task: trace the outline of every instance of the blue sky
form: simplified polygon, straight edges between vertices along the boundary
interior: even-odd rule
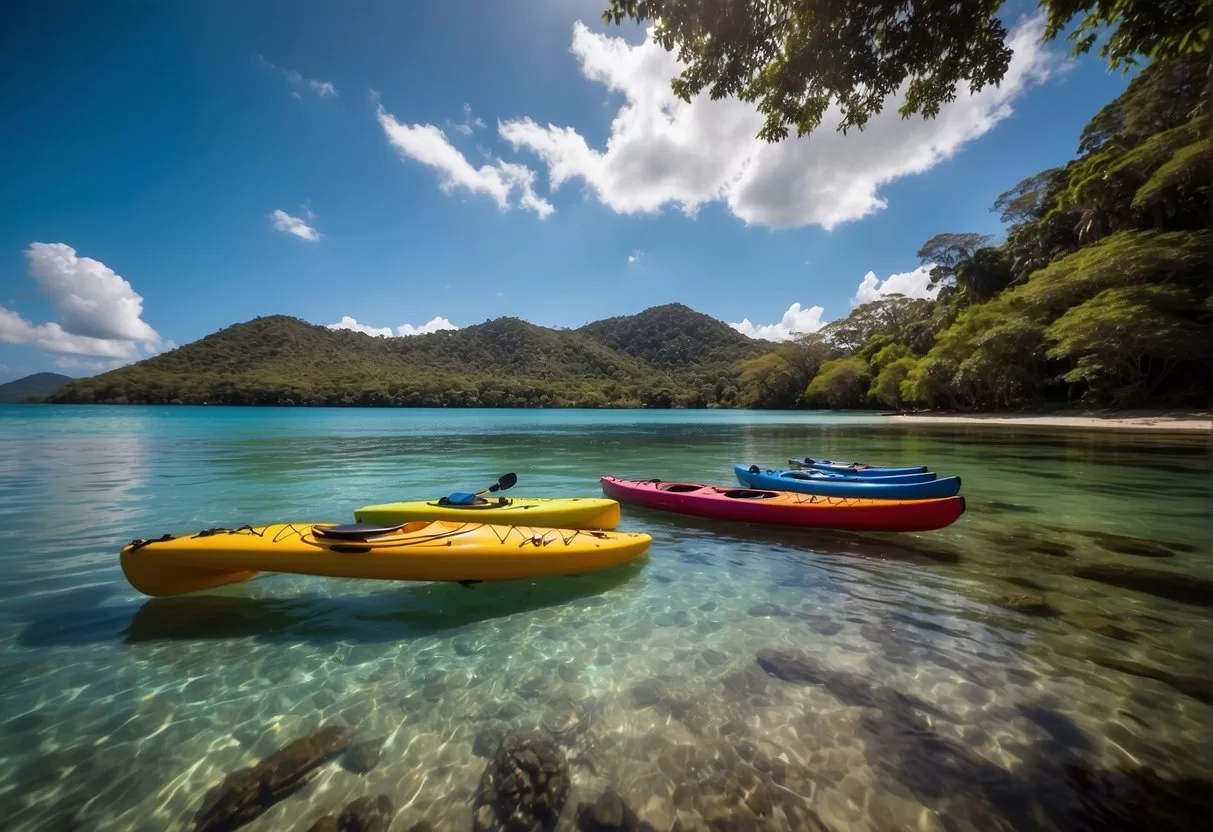
[[[933,122],[902,122],[892,106],[863,133],[841,137],[829,122],[810,139],[766,147],[752,141],[756,115],[736,102],[669,102],[669,56],[646,42],[643,28],[602,25],[599,2],[476,3],[456,1],[414,7],[393,3],[20,4],[8,10],[0,44],[6,129],[0,139],[0,381],[45,369],[81,376],[191,341],[257,315],[288,314],[325,326],[347,319],[374,328],[418,327],[440,318],[462,327],[505,314],[565,327],[675,301],[769,337],[846,315],[870,271],[863,297],[890,287],[919,292],[915,252],[924,240],[941,231],[1001,231],[989,204],[1019,179],[1072,158],[1083,123],[1127,83],[1095,57],[1063,62],[1064,44],[1043,48],[1025,28],[1009,80],[975,99],[964,93]]]

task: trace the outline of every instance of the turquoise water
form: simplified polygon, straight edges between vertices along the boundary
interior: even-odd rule
[[[0,817],[6,830],[187,830],[205,792],[230,773],[329,723],[346,725],[357,739],[384,739],[380,763],[364,775],[330,763],[306,786],[247,825],[250,830],[299,828],[363,795],[388,793],[397,808],[394,831],[425,821],[436,831],[472,829],[473,794],[487,763],[482,738],[504,730],[538,730],[553,738],[571,765],[572,792],[563,823],[610,786],[655,829],[804,829],[803,806],[831,830],[1058,829],[1177,828],[1206,819],[1210,757],[1209,456],[1206,436],[890,424],[882,416],[698,411],[487,411],[0,406]],[[870,536],[713,523],[624,507],[622,529],[653,535],[649,556],[615,570],[570,578],[465,587],[274,576],[190,596],[151,600],[128,587],[118,566],[117,550],[132,538],[285,520],[350,521],[357,506],[486,487],[505,471],[518,472],[517,496],[597,495],[600,475],[732,483],[732,463],[775,465],[804,454],[929,466],[961,477],[969,511],[956,525],[936,533]],[[803,651],[817,669],[810,680],[785,680],[763,670],[755,656],[768,649]],[[719,801],[755,776],[768,785],[770,802],[722,817]],[[1039,595],[1048,606],[1014,610],[1014,595]]]

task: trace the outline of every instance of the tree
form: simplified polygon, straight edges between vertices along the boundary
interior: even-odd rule
[[[862,404],[870,378],[870,372],[866,363],[858,356],[834,359],[824,363],[807,388],[806,395],[810,398],[825,402],[830,408],[839,409],[858,407]]]
[[[1001,248],[979,248],[969,259],[957,264],[955,271],[955,282],[957,295],[964,305],[980,304],[988,301],[1010,284],[1013,276],[1007,256]]]
[[[824,362],[834,353],[832,347],[817,334],[810,334],[801,339],[782,343],[775,350],[757,358],[742,362],[740,377],[745,403],[749,406],[763,408],[799,407],[806,388]]]
[[[1199,328],[1180,314],[1192,306],[1189,293],[1179,286],[1139,285],[1107,290],[1067,312],[1053,323],[1045,335],[1054,345],[1049,351],[1050,357],[1070,359],[1075,365],[1063,378],[1070,383],[1087,383],[1092,400],[1117,406],[1127,406],[1148,401],[1181,359],[1208,360],[1210,349]]]
[[[834,321],[822,328],[818,335],[840,351],[848,354],[860,350],[875,336],[887,335],[898,341],[907,330],[929,318],[931,313],[931,302],[923,299],[910,298],[900,294],[890,294],[858,306],[845,318]]]
[[[1090,50],[1102,32],[1111,29],[1111,33],[1099,53],[1114,68],[1127,68],[1136,64],[1136,55],[1159,59],[1207,52],[1209,45],[1209,26],[1210,8],[1208,0],[1045,0],[1041,5],[1049,12],[1044,38],[1053,39],[1080,13],[1083,17],[1067,39],[1075,43],[1074,54],[1083,54]]]
[[[890,407],[900,409],[905,403],[901,393],[901,386],[905,379],[918,363],[918,359],[911,357],[901,357],[889,363],[881,369],[873,382],[868,394],[872,398]]]
[[[987,246],[991,239],[988,235],[969,233],[942,233],[936,235],[922,245],[916,255],[922,264],[932,264],[930,286],[936,286],[942,284],[946,285],[956,277],[957,269],[972,258],[976,251]]]
[[[900,116],[934,117],[964,81],[973,92],[1003,80],[1011,59],[1006,30],[996,15],[1003,0],[916,0],[911,4],[897,0],[612,0],[602,16],[607,23],[655,21],[655,40],[686,66],[672,81],[673,92],[686,102],[707,89],[712,100],[730,97],[753,103],[766,118],[758,136],[768,141],[784,140],[794,125],[798,136],[812,133],[833,103],[843,114],[838,129],[860,128],[883,109],[886,99],[906,85]],[[1039,0],[1049,16],[1044,39],[1053,40],[1077,17],[1074,53],[1089,52],[1098,31],[1112,30],[1102,54],[1114,67],[1127,65],[1139,54],[1158,59],[1206,52],[1209,38],[1208,0]]]

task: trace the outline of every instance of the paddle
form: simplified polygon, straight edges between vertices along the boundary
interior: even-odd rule
[[[454,492],[443,498],[444,504],[457,506],[472,505],[482,495],[511,488],[517,481],[517,475],[513,473],[507,473],[499,478],[495,484],[486,489],[475,493],[465,492]]]
[[[476,492],[477,496],[484,494],[508,489],[514,486],[517,482],[517,475],[511,472],[501,476],[496,483],[489,488],[482,491]]]

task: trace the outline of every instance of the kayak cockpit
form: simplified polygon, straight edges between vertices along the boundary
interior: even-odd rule
[[[700,491],[705,487],[700,484],[676,483],[661,483],[656,486],[658,490],[674,493],[687,493]]]
[[[733,489],[721,492],[723,497],[734,499],[770,499],[779,496],[778,492],[752,489]]]
[[[329,525],[313,525],[311,531],[316,538],[349,541],[366,542],[373,539],[391,535],[406,534],[423,530],[434,521],[411,521],[403,523],[388,525],[361,523]]]

